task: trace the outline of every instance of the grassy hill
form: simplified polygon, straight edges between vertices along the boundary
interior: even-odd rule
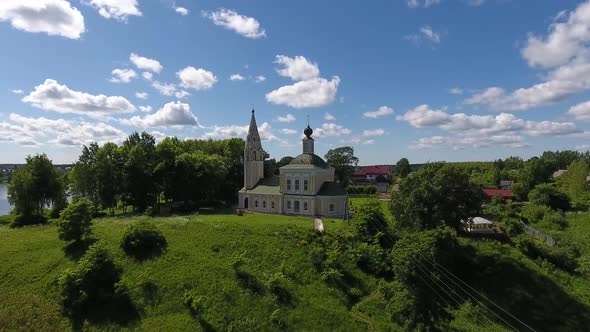
[[[367,324],[361,318],[351,315],[341,292],[330,288],[322,281],[312,265],[307,252],[307,238],[312,232],[312,222],[310,218],[249,214],[242,217],[227,214],[182,216],[166,218],[149,218],[151,222],[156,223],[168,240],[167,252],[156,259],[139,262],[127,258],[119,247],[120,239],[127,224],[146,217],[96,219],[93,228],[95,235],[108,243],[110,250],[124,270],[123,281],[130,290],[140,318],[130,322],[125,328],[153,331],[194,331],[205,327],[192,318],[183,304],[183,293],[188,289],[205,297],[204,321],[216,330],[268,330],[278,328],[273,321],[282,320],[289,330],[366,330]],[[14,229],[0,225],[0,290],[7,295],[0,304],[0,331],[12,321],[12,327],[22,324],[30,324],[33,330],[61,330],[70,328],[68,321],[59,314],[59,295],[55,280],[67,268],[74,265],[74,261],[64,255],[63,242],[58,239],[56,226],[47,225]],[[266,281],[278,271],[287,275],[291,299],[288,304],[279,304],[265,288]],[[236,255],[244,255],[244,268],[260,286],[258,292],[242,287],[231,265]],[[342,220],[325,220],[325,229],[333,233],[343,226]],[[363,284],[372,282],[368,276],[353,270]],[[105,322],[92,327],[105,328],[112,324]],[[26,304],[29,310],[20,310]],[[15,322],[15,317],[21,319],[20,323]]]

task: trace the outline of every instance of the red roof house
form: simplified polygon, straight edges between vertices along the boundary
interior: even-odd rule
[[[495,196],[499,196],[507,198],[509,198],[513,196],[512,190],[504,189],[484,189],[485,194],[490,198],[494,197]]]

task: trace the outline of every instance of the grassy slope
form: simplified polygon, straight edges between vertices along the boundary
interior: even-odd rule
[[[139,218],[108,218],[95,220],[94,231],[97,237],[107,242],[116,259],[124,268],[124,282],[131,290],[133,299],[140,309],[141,320],[133,322],[128,327],[154,331],[158,330],[191,331],[201,328],[182,305],[183,292],[188,288],[206,297],[205,321],[216,329],[253,330],[255,326],[263,330],[274,329],[270,316],[280,306],[267,291],[260,294],[253,294],[238,285],[231,264],[234,254],[245,252],[247,259],[244,269],[263,284],[271,274],[282,271],[288,276],[293,301],[282,314],[288,328],[296,330],[366,330],[366,324],[353,317],[342,300],[342,294],[326,286],[312,266],[306,250],[305,234],[312,228],[310,218],[248,214],[242,217],[231,215],[208,215],[149,219],[157,224],[169,242],[167,253],[158,258],[140,263],[128,259],[118,246],[126,224]],[[59,301],[55,281],[62,271],[75,264],[63,255],[63,243],[57,239],[57,231],[53,225],[14,229],[0,225],[0,290],[12,293],[0,308],[0,331],[4,320],[12,318],[1,316],[17,312],[16,308],[35,293],[43,311],[57,312]],[[325,226],[328,233],[344,226],[342,221],[326,220]],[[68,320],[59,317],[58,329],[69,328]],[[156,291],[145,286],[151,282],[157,285]],[[367,279],[366,275],[359,273],[359,277]]]

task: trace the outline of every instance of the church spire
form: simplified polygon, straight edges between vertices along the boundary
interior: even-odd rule
[[[255,117],[255,112],[253,108],[247,137],[246,142],[246,147],[252,149],[262,149],[261,143],[260,141],[260,137]]]

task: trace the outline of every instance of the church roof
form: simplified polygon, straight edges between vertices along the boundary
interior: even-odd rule
[[[279,179],[276,177],[269,177],[260,179],[253,189],[247,190],[248,193],[259,194],[280,194],[280,188]],[[242,189],[241,191],[243,192],[246,190]]]
[[[312,153],[303,153],[296,157],[287,165],[281,168],[313,168],[317,167],[325,169],[330,167],[322,158]]]
[[[334,182],[324,182],[317,195],[320,196],[343,196],[347,195],[347,193],[343,187],[339,184]]]

